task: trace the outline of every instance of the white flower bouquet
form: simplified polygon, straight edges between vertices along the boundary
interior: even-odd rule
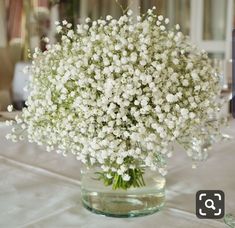
[[[66,156],[68,152],[73,154],[76,158],[89,166],[96,165],[102,167],[102,172],[97,173],[99,179],[103,181],[105,185],[112,185],[113,189],[144,186],[143,174],[146,166],[154,170],[158,169],[162,174],[166,173],[166,158],[172,155],[167,146],[173,141],[177,141],[186,136],[194,136],[196,128],[207,121],[211,113],[217,112],[216,97],[219,91],[219,80],[210,64],[206,53],[198,49],[189,42],[188,38],[181,33],[179,25],[171,30],[165,29],[170,20],[156,15],[154,7],[144,15],[135,18],[130,10],[118,20],[108,16],[103,20],[91,21],[88,17],[85,24],[77,25],[76,31],[71,29],[71,24],[64,21],[57,24],[57,31],[61,36],[61,42],[53,45],[47,45],[47,51],[43,52],[37,49],[33,55],[30,85],[29,84],[30,95],[21,118],[16,118],[18,125],[8,137],[15,141],[25,139],[23,131],[30,142],[35,142],[40,145],[45,144],[48,151],[56,151]]]

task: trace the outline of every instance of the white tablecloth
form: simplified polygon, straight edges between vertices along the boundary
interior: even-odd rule
[[[7,228],[26,227],[45,228],[73,227],[84,228],[121,228],[140,228],[144,227],[153,228],[194,228],[227,227],[222,220],[218,220],[198,219],[195,214],[195,195],[198,190],[211,189],[219,189],[225,191],[226,205],[226,213],[230,213],[235,214],[235,180],[234,176],[235,172],[235,140],[220,143],[215,145],[207,162],[201,164],[199,168],[195,169],[191,169],[191,164],[183,151],[179,147],[169,163],[169,173],[167,177],[166,206],[162,211],[153,215],[137,218],[110,218],[93,214],[82,207],[80,199],[79,172],[79,163],[70,156],[65,158],[55,153],[48,153],[42,148],[26,142],[14,143],[5,139],[5,135],[9,132],[9,128],[0,123],[0,228]],[[233,135],[235,131],[235,122],[231,122],[231,128],[226,131]]]

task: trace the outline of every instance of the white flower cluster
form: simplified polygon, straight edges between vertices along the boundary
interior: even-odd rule
[[[61,43],[47,46],[48,50],[42,53],[38,48],[34,54],[31,72],[32,76],[29,88],[31,92],[27,103],[28,107],[23,110],[22,120],[18,119],[19,126],[27,131],[29,141],[47,145],[47,151],[57,150],[65,155],[70,152],[83,162],[90,164],[99,164],[104,171],[108,173],[107,177],[112,179],[112,173],[118,173],[127,182],[130,178],[126,170],[132,169],[141,164],[165,173],[165,158],[171,155],[167,147],[169,143],[176,140],[184,134],[193,134],[192,129],[207,119],[207,115],[215,111],[214,100],[218,91],[218,80],[210,64],[206,53],[193,46],[179,30],[179,24],[172,30],[165,29],[170,20],[155,14],[153,10],[148,10],[147,15],[137,17],[137,23],[131,11],[117,20],[108,15],[105,20],[91,21],[88,17],[85,24],[77,25],[76,31],[71,30],[71,25],[65,21],[61,24],[57,22],[57,30],[61,37]],[[17,139],[17,134],[13,132],[10,138]]]

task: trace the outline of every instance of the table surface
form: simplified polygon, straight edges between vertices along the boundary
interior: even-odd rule
[[[82,207],[80,193],[80,176],[79,169],[80,163],[71,156],[65,158],[53,152],[49,153],[42,147],[26,142],[14,143],[5,139],[5,135],[10,132],[10,128],[0,122],[0,227],[6,228],[25,227],[56,228],[65,227],[106,228],[127,227],[140,228],[144,227],[153,228],[209,228],[214,227],[218,228],[227,227],[222,220],[202,219],[198,219],[195,214],[195,195],[198,190],[213,189],[225,191],[225,203],[226,213],[230,213],[235,214],[235,180],[234,176],[235,172],[235,155],[234,151],[235,143],[234,139],[216,144],[210,152],[209,159],[205,162],[201,163],[197,169],[192,169],[190,161],[182,149],[178,148],[169,162],[169,173],[167,176],[166,206],[162,211],[148,216],[136,218],[110,218],[93,214]],[[235,121],[231,121],[229,129],[224,130],[231,135],[235,133]]]

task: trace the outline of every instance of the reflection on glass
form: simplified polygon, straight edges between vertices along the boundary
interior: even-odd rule
[[[205,0],[203,1],[204,5],[204,13],[203,11],[204,16],[204,20],[203,39],[206,40],[225,40],[226,32],[226,17],[227,11],[226,13],[228,1],[226,0]]]
[[[157,10],[158,13],[170,19],[169,27],[171,28],[172,27],[176,24],[180,24],[181,26],[181,30],[184,34],[189,35],[190,27],[190,0],[147,0],[149,1],[144,0],[140,0],[141,12],[141,13],[145,13],[148,9],[154,7],[152,6],[156,6]]]

